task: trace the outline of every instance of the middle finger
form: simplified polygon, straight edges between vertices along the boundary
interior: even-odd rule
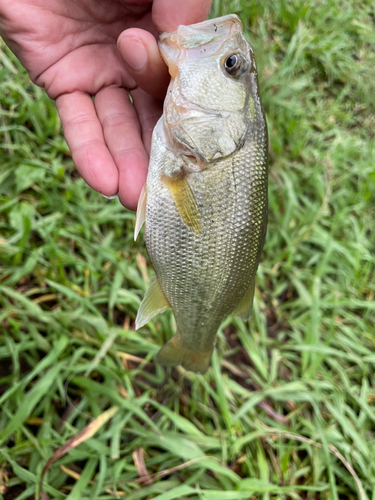
[[[119,191],[118,195],[122,204],[131,210],[135,210],[141,189],[146,179],[148,164],[148,156],[142,140],[141,129],[137,113],[129,98],[128,92],[121,88],[110,87],[102,90],[97,94],[94,101],[97,114],[102,125],[105,141],[117,167],[119,172]]]

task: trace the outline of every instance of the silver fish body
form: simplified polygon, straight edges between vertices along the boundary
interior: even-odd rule
[[[137,230],[145,217],[145,242],[156,276],[141,305],[136,322],[137,329],[168,306],[172,308],[177,326],[177,333],[159,352],[156,360],[166,365],[181,365],[190,370],[204,373],[207,369],[220,323],[229,314],[234,313],[246,320],[251,313],[256,273],[265,237],[267,221],[267,128],[260,100],[255,62],[252,50],[242,35],[242,26],[237,16],[231,15],[190,26],[180,26],[175,33],[161,35],[160,48],[172,76],[164,106],[164,113],[154,130],[149,170],[145,191],[141,199],[138,211]]]

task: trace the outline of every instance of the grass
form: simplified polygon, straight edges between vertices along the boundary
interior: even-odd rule
[[[28,81],[27,75],[3,44],[0,53],[0,499],[101,499],[124,498],[128,500],[345,499],[375,499],[375,114],[373,94],[375,75],[375,6],[371,0],[280,1],[214,0],[212,15],[238,12],[257,56],[262,93],[270,130],[270,213],[267,239],[258,276],[254,313],[248,324],[229,317],[220,328],[217,349],[207,376],[199,376],[177,370],[167,371],[152,362],[157,349],[173,334],[173,318],[167,312],[138,332],[133,331],[136,312],[152,272],[141,238],[133,243],[134,216],[114,200],[110,202],[88,188],[75,172],[52,102]]]

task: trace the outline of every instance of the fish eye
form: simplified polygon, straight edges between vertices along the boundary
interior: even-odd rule
[[[227,56],[224,63],[224,68],[226,72],[230,75],[236,75],[243,66],[244,60],[242,56],[238,54],[232,54],[228,56]]]

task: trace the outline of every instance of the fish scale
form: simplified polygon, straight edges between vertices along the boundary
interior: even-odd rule
[[[255,63],[252,51],[242,35],[242,26],[237,16],[232,15],[186,27],[180,26],[176,33],[161,35],[160,47],[163,56],[173,73],[169,91],[164,106],[164,113],[154,130],[145,195],[137,214],[137,228],[145,220],[145,244],[157,277],[145,295],[137,316],[136,326],[140,327],[156,314],[171,306],[177,325],[177,333],[159,352],[156,360],[166,365],[181,365],[192,371],[203,372],[207,369],[219,326],[227,315],[233,313],[245,319],[251,314],[255,277],[264,242],[267,220],[267,128],[260,101]],[[234,52],[239,68],[234,76],[225,70],[225,61]],[[201,73],[194,79],[197,68]]]

